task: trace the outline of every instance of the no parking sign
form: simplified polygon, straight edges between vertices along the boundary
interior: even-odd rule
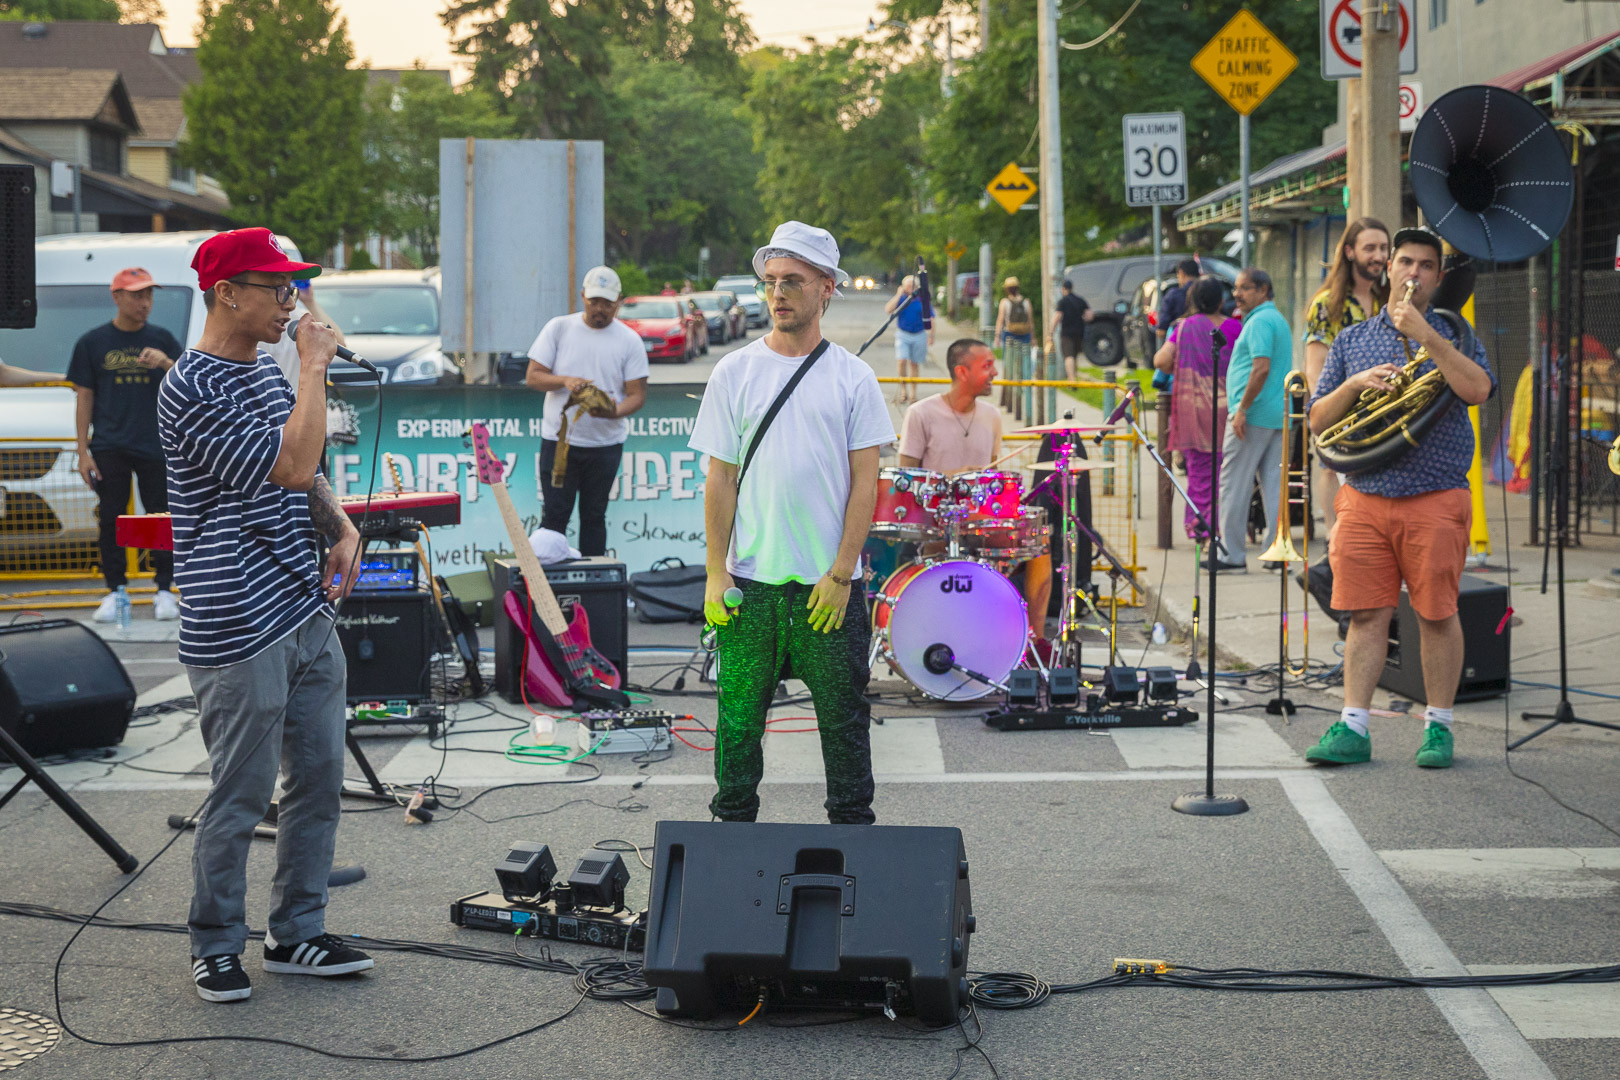
[[[1362,64],[1361,0],[1321,0],[1321,41],[1322,78],[1330,80],[1360,77]],[[1412,13],[1412,0],[1399,0],[1400,31],[1400,75],[1410,75],[1417,71],[1417,40]]]

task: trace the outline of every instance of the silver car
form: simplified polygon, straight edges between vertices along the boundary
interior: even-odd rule
[[[733,292],[746,313],[747,327],[752,328],[768,325],[769,319],[764,303],[759,297],[757,291],[758,280],[751,274],[729,275],[719,278],[714,285],[713,289]]]

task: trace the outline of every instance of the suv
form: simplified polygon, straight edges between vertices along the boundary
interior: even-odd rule
[[[1150,362],[1157,348],[1157,312],[1163,292],[1176,284],[1176,276],[1173,271],[1157,279],[1150,277],[1138,285],[1123,320],[1127,359],[1145,365]],[[1235,265],[1222,260],[1204,257],[1200,261],[1203,272],[1219,281],[1222,287],[1221,312],[1229,314],[1235,309],[1233,290],[1238,270]]]
[[[713,289],[733,292],[746,314],[746,329],[764,326],[769,322],[764,304],[757,294],[757,279],[751,274],[729,275],[718,278],[714,284]],[[746,337],[745,333],[739,336]]]
[[[1113,366],[1127,357],[1127,343],[1132,325],[1133,302],[1142,282],[1154,278],[1154,258],[1149,254],[1104,259],[1065,267],[1064,278],[1072,283],[1074,292],[1085,300],[1094,312],[1094,320],[1086,329],[1085,353],[1088,360],[1099,367]],[[1198,258],[1207,271],[1223,276],[1218,268],[1230,270],[1231,280],[1235,280],[1236,268],[1221,260],[1184,253],[1163,253],[1159,260],[1159,269],[1173,280],[1175,263],[1186,257]]]

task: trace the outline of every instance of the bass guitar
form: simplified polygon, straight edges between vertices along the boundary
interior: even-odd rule
[[[485,426],[474,422],[471,433],[479,480],[489,489],[499,509],[523,577],[528,603],[514,590],[507,593],[502,604],[509,619],[526,640],[522,682],[526,695],[546,706],[580,709],[590,707],[627,708],[631,701],[621,690],[621,674],[591,644],[588,618],[582,604],[573,604],[571,614],[565,615],[533,550],[505,483],[505,466],[491,451]]]

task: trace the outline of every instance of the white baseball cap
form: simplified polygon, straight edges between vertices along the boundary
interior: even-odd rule
[[[851,277],[839,268],[840,251],[830,232],[792,219],[779,225],[775,230],[769,243],[757,250],[753,257],[752,267],[757,277],[764,278],[766,260],[775,257],[789,257],[796,258],[813,266],[833,279],[836,286],[850,284]],[[835,287],[834,295],[842,295]]]
[[[613,269],[604,265],[592,268],[585,273],[582,284],[583,296],[588,299],[597,298],[613,301],[619,300],[622,290],[622,285],[619,277]]]

